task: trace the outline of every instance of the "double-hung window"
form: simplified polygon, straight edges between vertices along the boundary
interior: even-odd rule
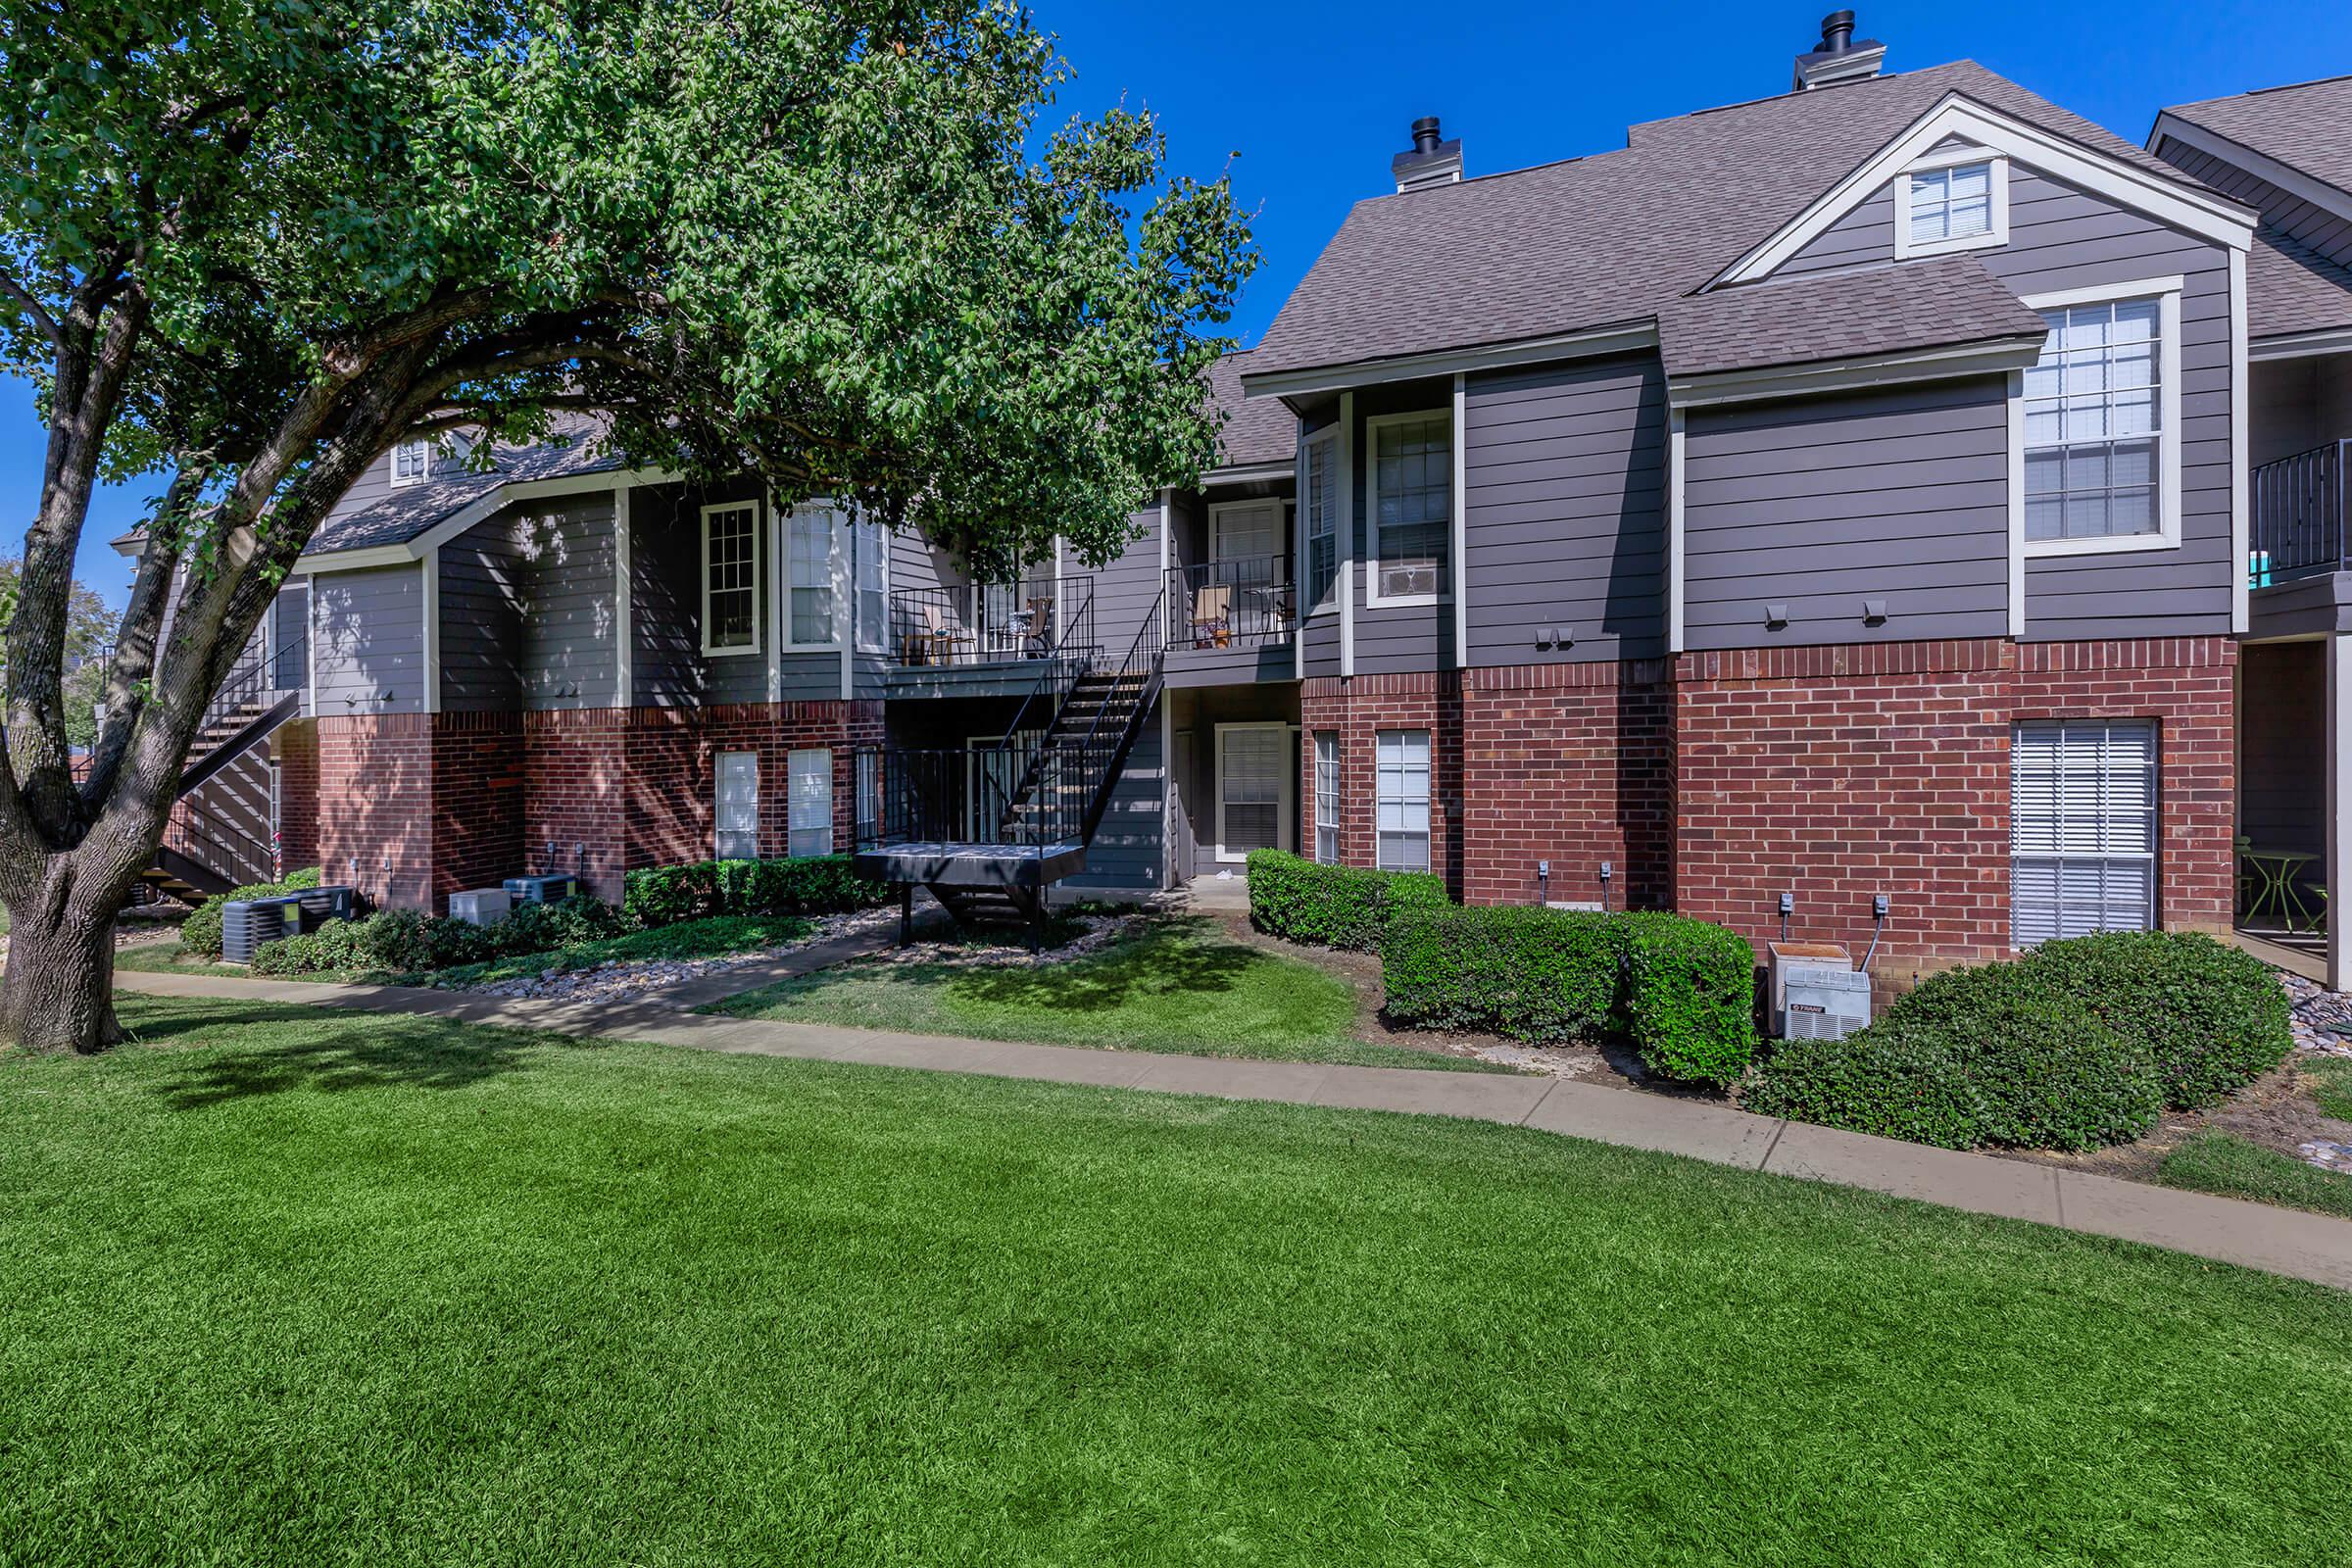
[[[2031,554],[2100,548],[2146,548],[2175,538],[2178,477],[2178,287],[2107,300],[2030,300],[2050,326],[2039,359],[2023,376],[2024,537]]]
[[[434,448],[434,444],[430,439],[420,438],[399,442],[392,450],[390,465],[390,481],[395,486],[403,486],[420,481],[430,476]]]
[[[1376,743],[1378,868],[1396,871],[1428,871],[1430,864],[1430,733],[1425,730],[1377,732]]]
[[[751,501],[704,507],[702,514],[703,529],[704,651],[705,655],[755,655],[760,650],[760,549],[759,505]]]
[[[2158,833],[2158,726],[2151,720],[2066,720],[2025,721],[2014,726],[2012,743],[2013,943],[2017,948],[2102,931],[2150,929],[2154,926]]]
[[[791,514],[788,547],[790,580],[789,642],[796,645],[833,645],[837,638],[835,618],[834,532],[836,514],[829,508],[812,505],[796,508]]]
[[[1303,560],[1304,609],[1310,613],[1329,607],[1338,573],[1339,498],[1336,487],[1339,474],[1337,430],[1325,430],[1303,442],[1301,466],[1302,498],[1299,508]]]
[[[1337,732],[1319,731],[1314,736],[1314,757],[1315,760],[1314,795],[1315,821],[1314,858],[1320,864],[1339,864],[1341,812],[1341,789],[1340,738]]]
[[[1978,150],[1959,150],[1935,157],[1905,172],[1897,182],[1896,257],[1902,259],[2006,244],[2008,235],[2007,160]]]
[[[881,519],[859,511],[852,521],[856,647],[863,652],[883,652],[887,647],[888,615],[887,538]]]
[[[714,777],[714,858],[721,859],[747,859],[759,857],[759,758],[756,752],[723,752],[716,754]]]
[[[788,854],[795,858],[821,857],[833,853],[833,780],[832,754],[827,748],[791,751],[788,758],[789,812]]]
[[[881,803],[881,757],[871,750],[860,750],[854,754],[854,829],[856,845],[859,847],[876,843],[880,837]]]
[[[1450,415],[1440,413],[1381,416],[1367,421],[1370,484],[1368,514],[1371,519],[1373,571],[1368,603],[1432,601],[1446,591],[1452,497],[1452,438]]]

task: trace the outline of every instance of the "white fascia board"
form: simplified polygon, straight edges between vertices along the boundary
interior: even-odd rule
[[[1953,93],[1839,181],[1795,220],[1749,252],[1705,286],[1709,289],[1757,280],[1771,273],[1947,137],[1958,135],[1979,146],[2212,242],[2237,250],[2248,249],[2259,215],[2240,204],[2200,191],[2052,135]]]
[[[662,470],[643,469],[616,473],[611,470],[498,485],[406,543],[303,555],[289,570],[293,572],[330,572],[418,561],[507,506],[535,500],[609,491],[621,486],[678,483],[682,476]]]
[[[2250,629],[2250,551],[2249,379],[2247,257],[2243,252],[2230,254],[2230,448],[2232,567],[2231,572],[2231,630],[2241,637]]]
[[[2008,371],[2006,391],[2007,588],[2007,633],[2012,639],[2022,639],[2027,631],[2026,469],[2026,428],[2023,368]]]
[[[2160,113],[2146,146],[2152,154],[2163,139],[2169,138],[2259,177],[2288,193],[2346,220],[2352,220],[2352,194],[2230,139],[2181,120],[2168,112]]]
[[[2036,335],[1908,353],[1668,379],[1669,401],[1674,407],[1689,408],[1818,394],[2008,371],[2034,364],[2044,338]]]
[[[1677,656],[1685,652],[1686,587],[1686,472],[1687,451],[1686,415],[1682,407],[1670,405],[1668,413],[1668,532],[1667,653]]]
[[[1373,385],[1623,353],[1656,347],[1657,335],[1653,321],[1641,321],[1489,346],[1255,375],[1244,373],[1242,383],[1246,396],[1300,396],[1341,392]]]
[[[2253,362],[2267,362],[2352,352],[2352,325],[2290,334],[2280,334],[2250,342],[2247,355]]]
[[[422,608],[421,612],[424,652],[424,710],[430,715],[442,711],[442,669],[439,578],[439,552],[436,548],[420,559]]]

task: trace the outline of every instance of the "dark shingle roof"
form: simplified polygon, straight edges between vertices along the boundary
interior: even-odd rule
[[[1668,374],[1680,377],[2016,339],[2039,342],[2046,324],[1971,256],[1959,255],[1847,273],[1817,274],[1728,289],[1670,302],[1659,313],[1660,349]]]
[[[1282,311],[1246,368],[1256,375],[1514,341],[1648,320],[1668,302],[1690,294],[1770,236],[1949,94],[1957,94],[2189,189],[2204,188],[2139,148],[1968,61],[1636,125],[1624,150],[1358,203]]]
[[[1220,436],[1220,466],[1243,467],[1292,461],[1297,439],[1297,417],[1276,399],[1246,399],[1242,393],[1241,376],[1251,354],[1247,350],[1226,354],[1209,369],[1208,381],[1211,403],[1226,417]]]
[[[2352,195],[2352,74],[2254,91],[2168,109],[2164,113],[2224,137]]]
[[[493,471],[454,473],[390,490],[381,499],[349,514],[329,517],[314,535],[305,553],[316,555],[409,543],[492,492],[516,483],[620,469],[619,458],[594,451],[587,432],[574,433],[571,444],[500,449]]]
[[[2352,326],[2352,271],[2267,224],[2258,231],[2247,261],[2248,335],[2256,339]]]

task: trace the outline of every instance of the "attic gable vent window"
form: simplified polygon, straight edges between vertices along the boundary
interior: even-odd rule
[[[397,487],[421,481],[429,476],[434,444],[427,438],[400,442],[393,449],[391,459],[391,483]]]
[[[1896,182],[1895,253],[1898,260],[2003,245],[2008,239],[2007,161],[1977,149],[1957,149],[1934,156],[1907,171]]]

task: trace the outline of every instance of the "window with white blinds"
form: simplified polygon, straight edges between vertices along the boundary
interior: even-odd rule
[[[788,854],[795,858],[818,857],[833,854],[833,775],[831,751],[825,749],[791,751],[788,760],[789,806]]]
[[[2158,762],[2157,725],[2147,720],[2054,720],[2020,723],[2014,727],[2012,752],[2013,942],[2016,948],[2101,931],[2152,929],[2155,919]]]
[[[887,647],[888,595],[888,557],[886,536],[880,520],[860,511],[854,521],[854,574],[856,597],[856,645],[862,651],[881,652]]]
[[[804,506],[793,513],[790,525],[789,554],[790,609],[789,641],[795,645],[828,646],[836,641],[833,564],[832,558],[834,515],[830,510]]]
[[[1988,161],[1911,172],[1909,177],[1908,233],[1911,248],[1916,252],[1944,242],[1991,233],[1993,222],[1993,165]]]
[[[759,759],[754,752],[721,752],[715,758],[714,857],[720,859],[745,859],[759,858]]]
[[[760,561],[758,506],[750,502],[703,509],[704,574],[704,653],[709,654],[754,654],[760,650],[759,619]]]
[[[1366,422],[1372,450],[1369,513],[1372,522],[1374,568],[1369,603],[1432,598],[1446,592],[1452,495],[1452,441],[1450,416],[1444,415],[1389,416]]]
[[[1337,579],[1338,516],[1336,432],[1326,431],[1304,442],[1303,496],[1300,506],[1300,525],[1304,541],[1305,606],[1310,612],[1327,607]]]
[[[1340,736],[1326,730],[1315,735],[1315,859],[1324,864],[1339,864],[1339,843],[1341,816]]]
[[[858,751],[855,756],[854,801],[856,841],[858,846],[870,845],[880,839],[881,799],[879,755],[870,751]]]
[[[1217,731],[1218,827],[1218,859],[1241,860],[1252,850],[1280,848],[1289,764],[1288,728],[1283,725],[1243,724],[1219,726]]]
[[[1381,731],[1376,738],[1378,866],[1383,870],[1427,871],[1430,864],[1430,736],[1428,731]]]

